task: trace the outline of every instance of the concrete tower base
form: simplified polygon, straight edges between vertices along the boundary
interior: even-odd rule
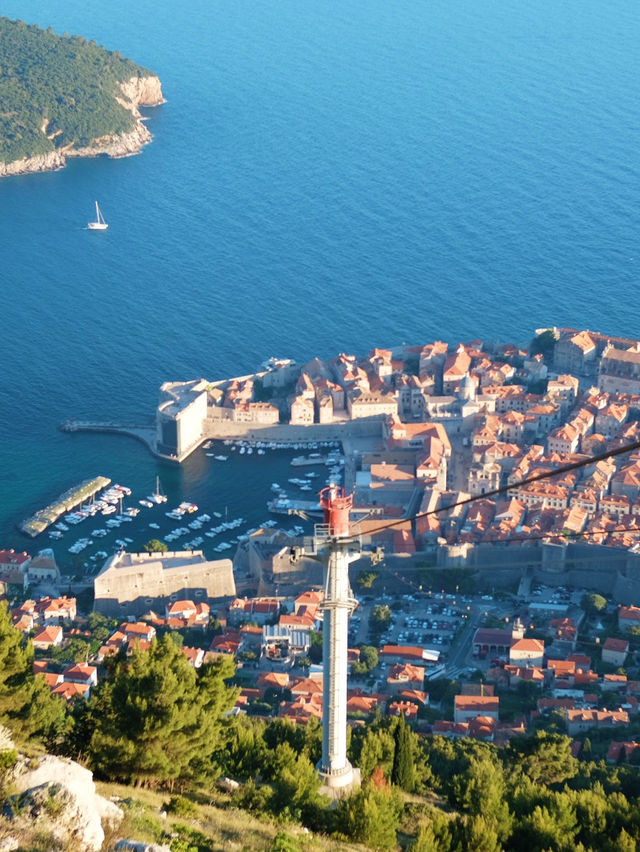
[[[334,773],[323,771],[322,767],[318,767],[318,772],[322,785],[319,790],[320,794],[334,800],[344,798],[361,786],[361,773],[359,769],[353,767],[348,763],[344,770],[339,773]]]

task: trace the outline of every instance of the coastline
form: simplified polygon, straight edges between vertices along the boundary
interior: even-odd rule
[[[69,158],[91,158],[106,156],[115,159],[131,156],[139,153],[143,147],[151,142],[153,137],[144,123],[138,107],[153,107],[167,102],[162,93],[160,80],[155,74],[145,77],[133,77],[120,85],[123,97],[117,97],[118,102],[132,113],[136,121],[135,127],[127,133],[110,135],[95,139],[91,145],[80,148],[70,147],[8,162],[0,162],[0,178],[54,171],[64,168]]]

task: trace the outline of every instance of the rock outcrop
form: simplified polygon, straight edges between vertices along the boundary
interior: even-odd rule
[[[35,826],[48,834],[62,844],[80,852],[98,852],[101,848],[105,837],[103,823],[119,823],[124,815],[120,808],[97,794],[92,773],[73,761],[49,755],[34,759],[20,757],[13,770],[12,781],[16,794],[10,797],[5,804],[4,815],[9,818],[11,833],[18,837],[28,837]]]
[[[112,158],[124,157],[139,153],[141,147],[152,141],[151,134],[143,122],[139,122],[134,130],[126,134],[106,136],[95,140],[91,146],[80,148],[73,148],[67,151],[66,157],[91,157],[106,155]]]
[[[141,119],[138,106],[156,106],[165,102],[162,92],[161,83],[156,75],[143,77],[135,76],[120,85],[123,97],[117,97],[118,102],[132,113],[136,120],[136,127],[130,132],[102,137],[94,140],[91,145],[79,148],[72,146],[45,154],[5,163],[0,161],[0,177],[56,170],[63,168],[68,158],[75,157],[83,157],[87,158],[106,155],[115,159],[139,153],[142,147],[152,141],[151,134]]]
[[[65,156],[60,151],[52,151],[45,154],[29,158],[25,158],[7,163],[0,161],[0,177],[23,174],[57,170],[63,168],[66,162]]]
[[[171,852],[169,845],[149,844],[133,840],[122,839],[115,846],[116,852]]]
[[[124,96],[128,103],[137,109],[138,106],[158,106],[165,102],[162,92],[160,80],[157,76],[149,76],[147,77],[133,77],[126,82],[120,84]]]

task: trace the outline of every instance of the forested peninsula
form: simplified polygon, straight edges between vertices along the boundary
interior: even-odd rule
[[[58,35],[51,30],[0,17],[0,177],[63,168],[68,157],[89,157],[103,155],[122,157],[138,152],[143,145],[151,141],[151,135],[141,119],[138,106],[154,106],[164,102],[160,80],[153,72],[139,66],[116,51],[110,51],[80,36]]]

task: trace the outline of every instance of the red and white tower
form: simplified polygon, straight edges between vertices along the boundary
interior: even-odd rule
[[[360,545],[351,539],[349,518],[353,497],[336,485],[332,485],[320,492],[320,502],[324,512],[325,524],[316,528],[315,544],[316,553],[321,556],[324,566],[324,588],[323,657],[324,675],[323,698],[323,734],[322,757],[318,767],[326,791],[329,795],[338,796],[359,783],[359,770],[354,770],[347,758],[347,685],[348,663],[348,620],[356,605],[349,583],[348,565],[362,556]]]

